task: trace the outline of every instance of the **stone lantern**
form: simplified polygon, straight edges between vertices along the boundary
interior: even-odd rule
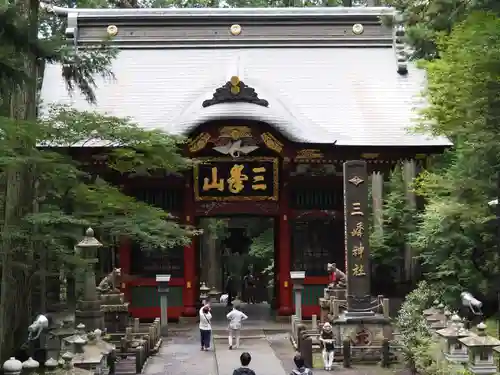
[[[446,343],[445,344],[444,356],[449,362],[458,363],[466,363],[468,360],[467,348],[458,340],[462,338],[468,337],[471,333],[463,328],[463,323],[458,315],[454,314],[451,318],[449,326],[443,329],[438,330],[436,333],[440,336],[445,339]]]
[[[424,316],[427,317],[438,313],[438,311],[437,306],[439,305],[439,301],[435,300],[430,308],[424,310],[423,313]]]
[[[51,330],[47,342],[47,354],[48,358],[58,358],[60,353],[61,348],[63,344],[63,339],[70,336],[74,335],[77,331],[74,325],[72,320],[66,317],[58,328]]]
[[[75,323],[82,323],[90,330],[100,329],[104,331],[104,315],[101,309],[101,302],[97,292],[94,267],[98,260],[96,257],[96,250],[103,246],[94,236],[94,232],[92,228],[88,228],[82,241],[81,241],[76,245],[87,264],[84,277],[84,293],[82,298],[77,303],[77,307],[75,313]]]
[[[429,327],[432,327],[433,324],[442,321],[444,321],[445,317],[443,311],[440,311],[438,308],[437,312],[431,315],[426,316],[425,318],[427,323]]]
[[[451,323],[451,318],[453,314],[447,309],[444,312],[445,322],[446,326],[449,326]]]
[[[208,293],[210,290],[210,288],[206,286],[207,285],[203,282],[202,282],[199,289],[200,293],[199,300],[200,298],[201,303],[205,304],[208,300]]]
[[[493,351],[494,347],[499,346],[500,342],[499,340],[486,334],[486,326],[483,322],[477,325],[477,335],[472,335],[459,339],[460,342],[467,347],[468,355],[469,359],[466,367],[471,373],[479,375],[494,375],[497,371],[496,365],[494,360]]]
[[[107,375],[109,372],[108,362],[108,357],[113,355],[115,349],[114,345],[107,342],[102,339],[102,331],[97,329],[93,332],[85,333],[83,329],[79,329],[76,334],[68,337],[63,340],[63,350],[67,350],[72,356],[72,363],[76,368],[88,370],[97,375]]]

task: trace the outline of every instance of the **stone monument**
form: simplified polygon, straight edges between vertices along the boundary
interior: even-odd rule
[[[101,311],[103,312],[105,324],[107,331],[111,333],[124,332],[128,324],[129,310],[128,312],[129,303],[125,301],[124,294],[117,287],[119,284],[119,279],[121,276],[121,268],[114,268],[112,272],[102,279],[97,288],[100,295],[101,305]]]
[[[371,274],[368,222],[368,177],[366,161],[349,161],[344,163],[343,169],[344,187],[345,256],[346,262],[345,267],[347,276],[346,289],[346,310],[340,313],[337,308],[333,321],[338,341],[350,340],[352,347],[360,346],[365,347],[380,347],[384,338],[390,339],[392,335],[391,324],[386,310],[383,314],[378,313],[383,306],[388,311],[388,299],[383,304],[382,297],[371,297],[370,272]],[[380,353],[372,353],[376,357]],[[366,350],[363,355],[367,355]]]
[[[80,251],[86,263],[86,267],[84,277],[84,290],[83,297],[78,300],[75,313],[75,324],[83,323],[87,329],[92,331],[96,329],[104,330],[104,322],[103,313],[101,309],[101,301],[98,295],[96,285],[96,280],[94,268],[98,260],[96,257],[96,250],[103,245],[95,238],[93,229],[88,228],[83,239],[76,246]]]

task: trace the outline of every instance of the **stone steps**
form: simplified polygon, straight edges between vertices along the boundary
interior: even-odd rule
[[[245,313],[249,317],[248,321],[261,321],[268,320],[272,319],[272,311],[270,305],[266,303],[251,304],[241,303],[240,307],[241,311]],[[220,303],[211,303],[212,315],[212,322],[226,322],[226,315],[232,308]]]

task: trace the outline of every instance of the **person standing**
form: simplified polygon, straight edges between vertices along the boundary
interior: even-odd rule
[[[332,327],[330,323],[325,322],[322,328],[321,333],[319,339],[321,346],[324,365],[325,370],[329,371],[332,370],[333,363],[334,359],[334,336]]]
[[[233,337],[234,335],[236,345],[234,346],[238,349],[240,342],[240,336],[242,321],[248,319],[248,316],[239,310],[239,305],[234,305],[232,310],[227,314],[227,318],[229,321],[229,325],[228,329],[229,331],[228,342],[230,351],[233,347]]]
[[[232,306],[232,301],[234,297],[234,280],[232,275],[228,275],[226,283],[226,294],[228,295],[227,302],[227,306],[230,307]]]
[[[199,313],[200,322],[199,325],[200,332],[201,350],[209,350],[210,346],[211,338],[211,333],[212,329],[211,324],[212,315],[211,314],[211,309],[208,303],[200,308]]]

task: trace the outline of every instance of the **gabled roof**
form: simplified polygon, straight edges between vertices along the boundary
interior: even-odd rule
[[[146,128],[159,128],[174,134],[186,134],[204,122],[216,119],[254,119],[269,123],[293,141],[344,145],[395,146],[447,146],[451,143],[443,138],[434,138],[409,132],[417,115],[414,110],[423,104],[420,94],[425,84],[425,74],[401,57],[399,45],[400,35],[380,25],[378,17],[392,10],[385,8],[282,8],[278,9],[178,9],[70,10],[69,33],[74,35],[76,44],[83,45],[101,40],[112,25],[116,27],[115,43],[121,50],[113,65],[116,82],[98,82],[96,110],[118,116],[129,116]],[[212,98],[215,91],[229,81],[234,75],[255,91],[259,98],[268,102],[267,106],[244,102],[220,103],[204,107],[203,102]],[[46,68],[42,92],[43,102],[71,103],[80,109],[93,109],[78,95],[68,96],[59,67],[51,65]],[[231,35],[231,25],[240,25],[241,35]],[[363,25],[363,33],[354,33],[356,23]]]

